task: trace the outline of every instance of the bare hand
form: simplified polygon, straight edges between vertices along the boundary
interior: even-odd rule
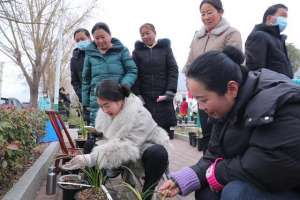
[[[162,195],[160,196],[169,197],[173,197],[177,195],[180,191],[178,187],[176,185],[172,180],[167,180],[169,181],[164,182],[162,186],[159,189],[159,193]]]
[[[159,96],[156,101],[159,102],[163,101],[167,99],[167,96],[163,95],[165,96]]]

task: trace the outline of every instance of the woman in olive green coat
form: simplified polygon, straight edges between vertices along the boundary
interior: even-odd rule
[[[82,76],[82,104],[85,109],[90,109],[90,117],[91,125],[94,125],[96,114],[99,108],[97,102],[96,98],[95,91],[98,85],[104,80],[116,80],[122,85],[128,88],[131,88],[135,81],[137,76],[137,69],[135,64],[131,57],[127,48],[116,38],[112,38],[109,28],[105,23],[100,22],[96,23],[92,29],[92,33],[94,40],[86,49],[85,58]]]

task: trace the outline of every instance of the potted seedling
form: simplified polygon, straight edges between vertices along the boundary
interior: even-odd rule
[[[90,188],[92,186],[88,185],[88,182],[82,179],[80,175],[74,174],[69,174],[67,175],[60,176],[57,183],[59,187],[63,190],[63,200],[74,200],[75,195],[77,192],[86,188]]]
[[[85,124],[85,122],[83,121],[83,117],[80,123],[80,127],[78,131],[78,137],[79,138],[75,139],[76,147],[79,148],[84,148],[84,145],[87,140],[88,133],[89,131]]]
[[[195,147],[197,144],[196,138],[197,136],[195,132],[190,132],[188,133],[189,137],[189,142],[191,146]]]
[[[135,175],[131,169],[123,165],[123,166],[120,167],[127,172],[126,174],[132,178],[126,177],[125,180],[123,176],[123,180],[120,186],[127,190],[128,191],[122,191],[123,194],[122,199],[140,200],[144,200],[148,198],[153,194],[153,196],[156,192],[154,186],[155,184],[149,187],[146,191],[142,192],[142,182],[140,182],[139,178]],[[164,196],[157,196],[156,199],[161,200],[163,200],[167,198]]]
[[[123,181],[121,185],[130,191],[133,195],[133,197],[128,195],[127,199],[138,200],[144,200],[146,199],[151,195],[155,193],[157,193],[157,192],[152,190],[152,187],[148,187],[150,188],[144,192],[142,192],[137,189],[128,183],[124,182]],[[157,198],[155,199],[164,200],[166,199],[166,196],[157,196]]]
[[[92,186],[83,190],[82,190],[76,194],[76,199],[79,200],[112,200],[112,198],[108,191],[104,185],[106,178],[103,174],[102,170],[97,166],[94,167],[83,169],[84,173],[84,174],[89,185],[91,185]]]

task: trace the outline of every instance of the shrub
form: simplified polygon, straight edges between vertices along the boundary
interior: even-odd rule
[[[36,140],[44,134],[45,122],[48,116],[43,112],[38,111],[34,109],[28,109],[18,110],[11,108],[6,109],[0,109],[0,185],[3,186],[10,187],[13,178],[18,171],[22,170],[29,161],[33,159],[33,149],[37,144]]]

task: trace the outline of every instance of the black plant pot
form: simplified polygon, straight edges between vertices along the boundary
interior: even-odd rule
[[[82,148],[83,149],[85,144],[87,140],[85,139],[75,139],[76,147],[78,148]]]
[[[197,135],[196,134],[195,132],[190,132],[188,133],[189,137],[189,142],[191,146],[192,144],[192,137]]]
[[[170,130],[168,134],[170,139],[172,139],[170,140],[174,139],[174,130]]]
[[[69,124],[69,127],[70,129],[79,128],[79,126],[74,124]]]
[[[197,136],[196,135],[192,135],[191,138],[191,145],[194,147],[198,146],[197,145]]]
[[[88,187],[80,186],[66,185],[62,184],[58,184],[58,185],[63,191],[63,200],[75,200],[75,194],[79,191],[87,188]],[[71,174],[69,175],[64,175],[59,178],[59,181],[62,182],[73,182],[78,183],[87,184],[87,181],[83,180],[80,179],[82,178],[78,175]],[[68,179],[70,180],[65,180]]]
[[[204,146],[203,143],[203,141],[204,143],[203,138],[198,137],[197,140],[197,147],[198,151],[202,151]]]
[[[185,117],[184,121],[186,125],[188,122],[188,117]]]

